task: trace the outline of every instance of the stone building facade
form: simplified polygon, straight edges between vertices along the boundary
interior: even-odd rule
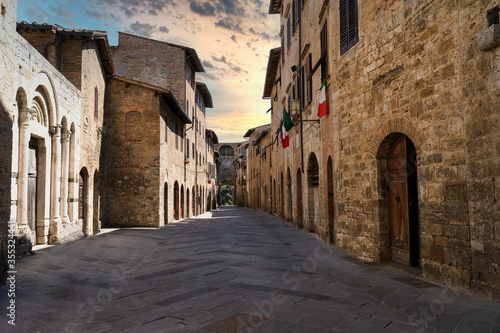
[[[248,139],[249,144],[246,150],[247,158],[247,172],[246,177],[247,181],[248,203],[247,207],[272,212],[272,196],[270,193],[271,187],[269,184],[272,165],[271,152],[272,149],[271,144],[272,137],[270,133],[271,129],[271,124],[265,125],[250,129],[245,133],[244,138]]]
[[[170,221],[205,212],[207,198],[215,196],[213,188],[208,189],[207,184],[217,172],[208,174],[207,160],[216,158],[213,148],[216,137],[215,132],[206,137],[205,108],[214,107],[207,86],[195,81],[195,73],[204,70],[193,49],[125,34],[120,37],[120,45],[112,50],[103,31],[68,29],[55,25],[22,22],[16,24],[17,0],[9,0],[1,2],[0,56],[3,66],[0,72],[0,258],[0,279],[5,279],[7,255],[8,225],[29,251],[31,244],[57,244],[100,232],[101,225],[140,226],[159,227]],[[187,167],[187,139],[191,135],[199,165]],[[135,200],[135,210],[128,210],[128,216],[123,215],[124,199]],[[196,120],[200,128],[186,133],[186,124],[192,124]],[[139,51],[145,49],[159,57],[152,59]],[[135,47],[139,42],[145,46],[138,51]],[[115,69],[113,57],[117,60],[119,70]],[[195,197],[201,203],[195,208]],[[193,210],[189,210],[191,197]],[[142,160],[136,164],[139,154]]]
[[[296,125],[289,132],[290,148],[275,150],[276,170],[272,181],[277,181],[277,213],[284,218],[292,218],[295,223],[367,261],[389,261],[402,265],[420,267],[424,278],[466,288],[500,300],[499,233],[500,207],[495,193],[499,192],[499,93],[500,83],[498,2],[492,1],[378,1],[334,0],[314,1],[270,0],[270,13],[280,15],[282,43],[280,48],[271,50],[264,94],[272,103],[272,132],[279,129],[284,109],[290,113]],[[317,113],[322,82],[326,87],[327,114],[319,119]]]
[[[236,177],[234,194],[235,192],[234,200],[234,204],[241,207],[248,207],[249,202],[248,197],[247,174],[247,150],[249,145],[249,141],[244,141],[237,145],[237,158],[234,162],[235,171]]]
[[[206,211],[209,193],[207,158],[209,146],[206,136],[206,108],[213,108],[213,103],[208,87],[204,84],[196,81],[196,72],[205,72],[195,50],[187,47],[119,32],[119,45],[113,48],[113,58],[116,65],[117,76],[113,78],[106,96],[106,107],[110,109],[106,116],[106,147],[103,151],[107,157],[105,179],[107,214],[104,220],[116,225],[160,227],[169,222],[200,214]],[[122,145],[133,152],[124,159]],[[131,130],[131,138],[126,137]],[[125,212],[124,206],[130,207]],[[126,98],[118,98],[124,94]]]

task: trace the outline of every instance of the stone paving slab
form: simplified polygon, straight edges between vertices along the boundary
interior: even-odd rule
[[[93,237],[58,246],[37,250],[37,254],[16,262],[16,326],[8,325],[7,308],[10,302],[7,285],[0,288],[0,332],[147,332],[251,333],[258,332],[478,332],[500,332],[500,303],[436,285],[381,264],[365,263],[334,246],[328,246],[310,234],[303,232],[272,216],[251,210],[233,207],[222,207],[202,216],[175,223],[160,229],[118,229]]]

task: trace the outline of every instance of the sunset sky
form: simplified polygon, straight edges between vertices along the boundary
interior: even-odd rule
[[[66,28],[74,28],[107,31],[110,45],[117,45],[118,31],[130,33],[194,48],[203,64],[206,74],[197,75],[197,80],[206,83],[213,97],[214,109],[207,109],[207,128],[212,129],[217,133],[220,142],[241,142],[246,130],[270,122],[270,115],[266,113],[270,106],[270,101],[262,99],[269,50],[279,46],[279,15],[268,15],[269,0],[77,0],[18,0],[18,21],[58,24]]]

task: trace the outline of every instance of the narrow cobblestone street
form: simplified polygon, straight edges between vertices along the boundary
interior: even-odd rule
[[[17,263],[16,298],[16,327],[8,325],[5,313],[9,300],[7,293],[9,284],[0,289],[2,313],[1,332],[230,332],[244,331],[251,332],[500,332],[500,304],[488,300],[438,286],[381,265],[363,263],[339,249],[332,247],[274,217],[255,211],[233,207],[223,207],[200,217],[172,224],[160,229],[122,229],[59,246],[38,250],[35,256],[24,258]]]

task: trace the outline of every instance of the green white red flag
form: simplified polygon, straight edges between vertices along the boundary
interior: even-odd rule
[[[320,95],[318,108],[318,112],[317,114],[320,118],[327,114],[327,110],[326,91],[326,86],[325,82],[323,82],[320,89]]]
[[[283,146],[284,149],[288,147],[289,145],[288,131],[295,126],[294,125],[286,109],[283,109],[282,131],[281,138],[281,142]]]

